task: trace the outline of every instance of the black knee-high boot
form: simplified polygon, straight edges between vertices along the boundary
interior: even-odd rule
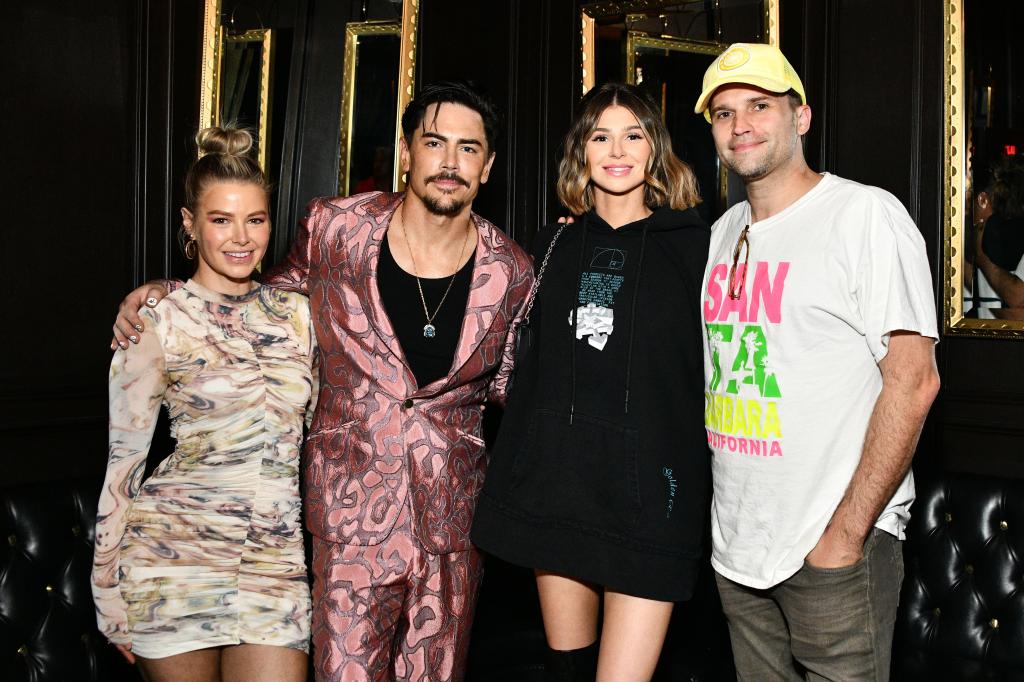
[[[545,656],[545,682],[594,682],[596,677],[599,643],[596,641],[590,645],[579,649],[564,651],[547,648]]]

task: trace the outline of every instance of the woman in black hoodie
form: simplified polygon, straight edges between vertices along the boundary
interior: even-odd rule
[[[673,154],[669,136],[654,105],[636,87],[612,83],[590,91],[567,136],[557,189],[562,203],[580,218],[572,226],[543,228],[533,248],[539,283],[524,332],[533,342],[520,356],[515,380],[476,513],[472,538],[482,549],[508,561],[535,569],[548,646],[547,680],[645,680],[653,674],[674,602],[690,598],[700,561],[709,496],[709,457],[704,427],[700,287],[708,252],[709,230],[692,207],[699,201],[693,172]],[[603,595],[603,628],[598,657],[597,621]]]

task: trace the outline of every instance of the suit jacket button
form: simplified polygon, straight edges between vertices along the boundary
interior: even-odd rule
[[[407,398],[402,404],[402,405],[405,409],[409,409],[413,407],[414,402],[411,398]]]

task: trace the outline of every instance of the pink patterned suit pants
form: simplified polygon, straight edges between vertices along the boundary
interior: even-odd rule
[[[462,680],[479,583],[482,576],[482,558],[475,549],[435,555],[424,550],[412,532],[410,511],[407,503],[389,537],[382,544],[369,546],[345,545],[313,538],[313,604],[312,635],[317,682],[352,682],[396,680],[426,682]]]

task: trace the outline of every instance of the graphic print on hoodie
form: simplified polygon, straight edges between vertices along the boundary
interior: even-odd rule
[[[603,350],[608,341],[608,337],[614,330],[614,308],[616,296],[621,289],[624,281],[624,270],[628,254],[627,250],[603,246],[594,246],[590,255],[589,268],[580,273],[577,301],[575,335],[577,340],[582,340],[585,336],[589,345],[598,350]],[[574,323],[573,312],[569,311],[568,322],[571,327]]]
[[[616,585],[647,598],[672,601],[689,598],[699,570],[706,516],[710,507],[709,457],[703,420],[702,325],[700,287],[706,264],[709,233],[696,211],[658,208],[649,217],[614,228],[591,211],[562,233],[549,258],[533,312],[536,344],[520,363],[521,374],[507,404],[476,512],[474,538],[484,549],[520,565],[545,568],[604,585]],[[542,262],[558,226],[543,227],[534,243],[535,262]],[[580,329],[574,334],[573,317]]]

